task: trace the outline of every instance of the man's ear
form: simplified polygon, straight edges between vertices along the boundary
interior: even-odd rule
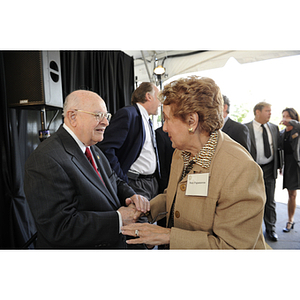
[[[225,104],[224,103],[223,112],[227,112],[228,108],[228,106],[229,105]]]
[[[68,111],[67,114],[67,116],[66,116],[70,124],[74,126],[76,123],[76,115],[75,111]]]
[[[152,96],[151,96],[150,92],[147,92],[145,96],[145,97],[147,101],[151,101],[152,100]]]

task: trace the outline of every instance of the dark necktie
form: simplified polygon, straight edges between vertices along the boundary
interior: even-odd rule
[[[161,177],[160,168],[158,152],[157,147],[156,141],[155,134],[153,127],[153,125],[151,120],[149,117],[149,120],[150,130],[152,143],[154,148],[157,162],[157,166],[159,177]]]
[[[269,143],[267,131],[263,124],[260,126],[262,126],[263,132],[263,137],[264,151],[265,157],[268,158],[271,156],[270,144]]]
[[[98,170],[92,157],[92,155],[90,150],[87,146],[85,153],[85,154],[89,161],[92,165],[94,169],[97,173],[104,185],[104,182],[99,172],[98,171]]]

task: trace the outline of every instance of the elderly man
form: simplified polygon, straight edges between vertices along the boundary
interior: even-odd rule
[[[136,195],[133,189],[128,186],[124,181],[117,177],[103,153],[94,145],[102,140],[105,129],[108,125],[111,116],[107,111],[105,103],[98,94],[89,91],[79,90],[68,95],[64,104],[64,124],[48,139],[41,143],[28,159],[25,166],[25,178],[24,185],[25,193],[37,227],[37,248],[68,248],[72,249],[79,248],[126,248],[125,240],[120,231],[121,226],[136,221],[142,212],[147,212],[150,206],[148,200],[142,196]]]

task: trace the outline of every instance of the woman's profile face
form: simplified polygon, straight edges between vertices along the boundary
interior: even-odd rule
[[[284,111],[282,115],[283,119],[291,119],[291,118],[288,112],[286,111]]]
[[[172,113],[171,108],[172,105],[164,105],[163,107],[164,123],[163,127],[163,131],[167,132],[172,143],[172,147],[180,150],[184,150],[188,149],[189,138],[188,125],[188,124],[184,122],[179,118],[175,118]]]

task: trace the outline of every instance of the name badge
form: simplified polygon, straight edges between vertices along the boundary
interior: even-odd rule
[[[189,173],[187,182],[186,195],[189,196],[207,196],[208,194],[209,174],[210,173],[202,173],[198,174],[190,174]]]

